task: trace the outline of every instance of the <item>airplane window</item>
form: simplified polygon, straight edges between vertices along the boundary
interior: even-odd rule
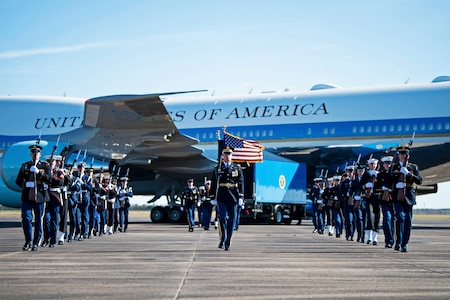
[[[410,131],[410,127],[407,123],[407,125],[405,125],[405,131]]]
[[[379,126],[375,126],[374,128],[374,132],[379,132]]]
[[[426,128],[425,124],[421,124],[420,128],[421,130],[425,130]]]
[[[245,137],[247,136],[247,132],[245,131],[243,132],[242,133],[242,137],[246,138]]]
[[[269,132],[269,136],[273,136],[273,130],[270,130]]]
[[[260,134],[259,130],[255,132],[255,137],[259,137],[260,135]]]
[[[253,137],[253,131],[250,131],[249,133],[249,137]]]
[[[434,126],[433,122],[432,124],[431,122],[428,127],[429,130],[433,130]]]
[[[331,134],[335,134],[335,128],[331,128],[330,131]]]
[[[360,126],[359,132],[362,133],[364,133],[364,127],[362,126]]]
[[[397,131],[401,132],[402,130],[402,125],[398,125],[397,127]]]
[[[306,133],[307,135],[311,135],[312,133],[312,129],[311,128],[307,128]]]
[[[326,136],[328,133],[328,128],[324,128],[323,131],[323,132]]]
[[[202,135],[202,139],[205,140],[206,138],[206,133],[203,133]]]
[[[446,123],[445,126],[445,130],[449,130],[450,128],[450,124],[448,123]]]
[[[413,126],[413,130],[416,131],[418,130],[418,127],[415,123]]]
[[[213,139],[214,137],[214,136],[213,132],[210,132],[209,137],[209,139]]]
[[[266,130],[263,130],[262,132],[262,136],[265,137],[267,133]]]
[[[370,126],[367,127],[367,131],[368,133],[372,132],[372,127]]]
[[[436,127],[437,130],[441,130],[442,128],[442,127],[441,123],[438,123]]]
[[[357,131],[356,127],[354,125],[352,128],[352,133],[354,133],[354,135]]]
[[[387,127],[388,126],[384,125],[382,127],[382,132],[386,132],[387,131]]]

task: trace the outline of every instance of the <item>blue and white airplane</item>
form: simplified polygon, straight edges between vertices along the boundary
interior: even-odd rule
[[[58,139],[58,152],[64,149],[67,163],[84,161],[95,168],[108,167],[110,171],[121,169],[123,174],[128,169],[136,194],[159,194],[172,193],[183,184],[187,176],[209,176],[217,160],[217,132],[225,126],[228,132],[246,139],[256,140],[265,146],[265,151],[307,163],[311,171],[310,178],[316,176],[320,168],[331,168],[353,162],[360,153],[381,156],[385,149],[408,142],[410,136],[415,132],[412,160],[420,166],[425,185],[436,187],[436,183],[450,180],[449,162],[450,144],[450,76],[441,76],[427,84],[408,84],[397,86],[354,88],[344,88],[328,85],[316,85],[310,91],[251,94],[224,97],[205,96],[197,91],[138,95],[120,95],[86,99],[62,97],[12,96],[0,97],[2,116],[0,120],[0,204],[10,207],[20,207],[20,189],[14,184],[20,164],[29,159],[28,146],[36,142],[36,138],[40,135],[43,155],[50,154]]]

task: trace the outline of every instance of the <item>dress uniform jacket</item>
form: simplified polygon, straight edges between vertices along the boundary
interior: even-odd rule
[[[405,188],[405,202],[409,205],[416,205],[416,185],[422,184],[422,178],[418,166],[412,163],[408,163],[407,168],[409,172],[404,178]],[[393,178],[394,183],[399,182],[401,178],[401,174],[400,170],[402,166],[399,162],[392,164],[391,171],[391,175]],[[403,202],[397,199],[398,190],[395,183],[393,187],[392,198],[393,196],[393,201],[398,202]]]
[[[34,201],[29,199],[30,195],[30,190],[35,188],[30,188],[26,187],[26,182],[31,181],[35,182],[36,186],[36,203],[41,203],[50,201],[49,192],[49,184],[52,176],[51,172],[51,168],[48,163],[43,161],[39,161],[36,166],[40,171],[36,176],[36,178],[34,178],[35,173],[31,172],[30,168],[35,164],[31,161],[22,164],[16,179],[16,183],[21,189],[22,187],[21,201]]]
[[[244,194],[244,180],[241,166],[235,163],[231,163],[228,167],[222,162],[214,171],[211,182],[211,199],[215,199],[219,202],[229,203],[234,204],[238,204],[239,198],[243,198]],[[215,194],[217,190],[217,195]]]

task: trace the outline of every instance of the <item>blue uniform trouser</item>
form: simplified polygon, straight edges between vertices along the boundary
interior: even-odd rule
[[[313,204],[313,213],[314,227],[315,229],[323,231],[324,230],[323,217],[323,210],[319,210],[319,204],[315,203],[317,204]]]
[[[104,209],[103,209],[98,212],[98,214],[100,219],[99,222],[99,229],[98,227],[99,235],[100,235],[104,234],[105,226],[107,223],[107,213],[108,211]]]
[[[26,201],[22,201],[22,225],[26,243],[33,241],[33,245],[38,245],[42,235],[42,219],[44,211],[44,203],[38,203],[24,200]],[[33,234],[33,228],[32,224],[33,218],[33,212],[34,214],[35,224],[34,237]],[[31,239],[33,235],[33,240]]]
[[[220,225],[220,241],[226,245],[230,245],[232,236],[234,231],[235,223],[235,218],[237,210],[237,204],[228,202],[218,202],[219,221]]]
[[[355,223],[354,206],[352,205],[348,205],[348,201],[346,204],[344,201],[344,214],[345,224],[346,238],[353,238],[355,230]]]
[[[364,241],[365,232],[364,229],[365,228],[364,223],[365,215],[364,211],[360,208],[354,208],[355,224],[356,229],[357,233],[357,237],[358,241],[360,240]]]
[[[89,202],[82,201],[84,202],[79,204],[78,205],[81,216],[81,234],[84,238],[87,237],[89,228]]]
[[[340,208],[333,208],[333,214],[334,226],[336,231],[336,235],[341,235],[342,233],[343,226],[342,221],[341,211]]]
[[[383,217],[383,223],[382,221],[384,235],[385,239],[385,244],[388,244],[393,245],[394,243],[394,215],[393,208],[392,204],[381,204],[381,206]]]
[[[202,206],[202,226],[207,229],[209,229],[210,224],[211,220],[212,210],[213,206],[208,202],[210,201],[205,201]],[[209,203],[206,203],[207,202]]]
[[[90,204],[88,209],[89,215],[89,231],[88,229],[89,235],[90,235],[93,229],[97,230],[98,229],[99,215],[98,217],[97,207],[94,205]]]
[[[412,218],[413,214],[412,210],[413,206],[397,202],[394,202],[395,221],[395,245],[398,245],[402,247],[406,246],[408,244],[410,236],[412,224]]]
[[[122,228],[125,230],[127,229],[128,225],[129,208],[127,207],[120,207],[119,210],[119,218],[120,228]]]
[[[78,210],[78,205],[74,205],[76,206],[71,205],[69,208],[69,235],[68,239],[71,240],[76,235],[80,234],[80,222],[81,216],[79,208]]]
[[[186,214],[188,222],[189,228],[191,228],[195,226],[194,212],[196,205],[195,203],[191,202],[187,202],[185,206]]]
[[[47,207],[45,208],[44,223],[44,240],[45,242],[49,242],[51,244],[56,244],[56,239],[58,230],[59,218],[59,208],[60,208],[59,204],[54,203],[54,201],[51,201],[47,203]]]

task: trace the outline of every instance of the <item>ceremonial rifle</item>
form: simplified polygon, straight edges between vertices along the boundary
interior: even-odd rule
[[[406,180],[406,175],[402,173],[400,173],[399,182],[402,182],[403,184],[403,188],[398,189],[397,200],[402,201],[406,200],[405,199]],[[409,142],[408,143],[409,148],[411,149],[414,140],[415,134],[415,132],[413,132],[412,136]],[[406,169],[408,166],[408,160],[409,154],[405,156],[405,162],[404,160],[403,165]]]

